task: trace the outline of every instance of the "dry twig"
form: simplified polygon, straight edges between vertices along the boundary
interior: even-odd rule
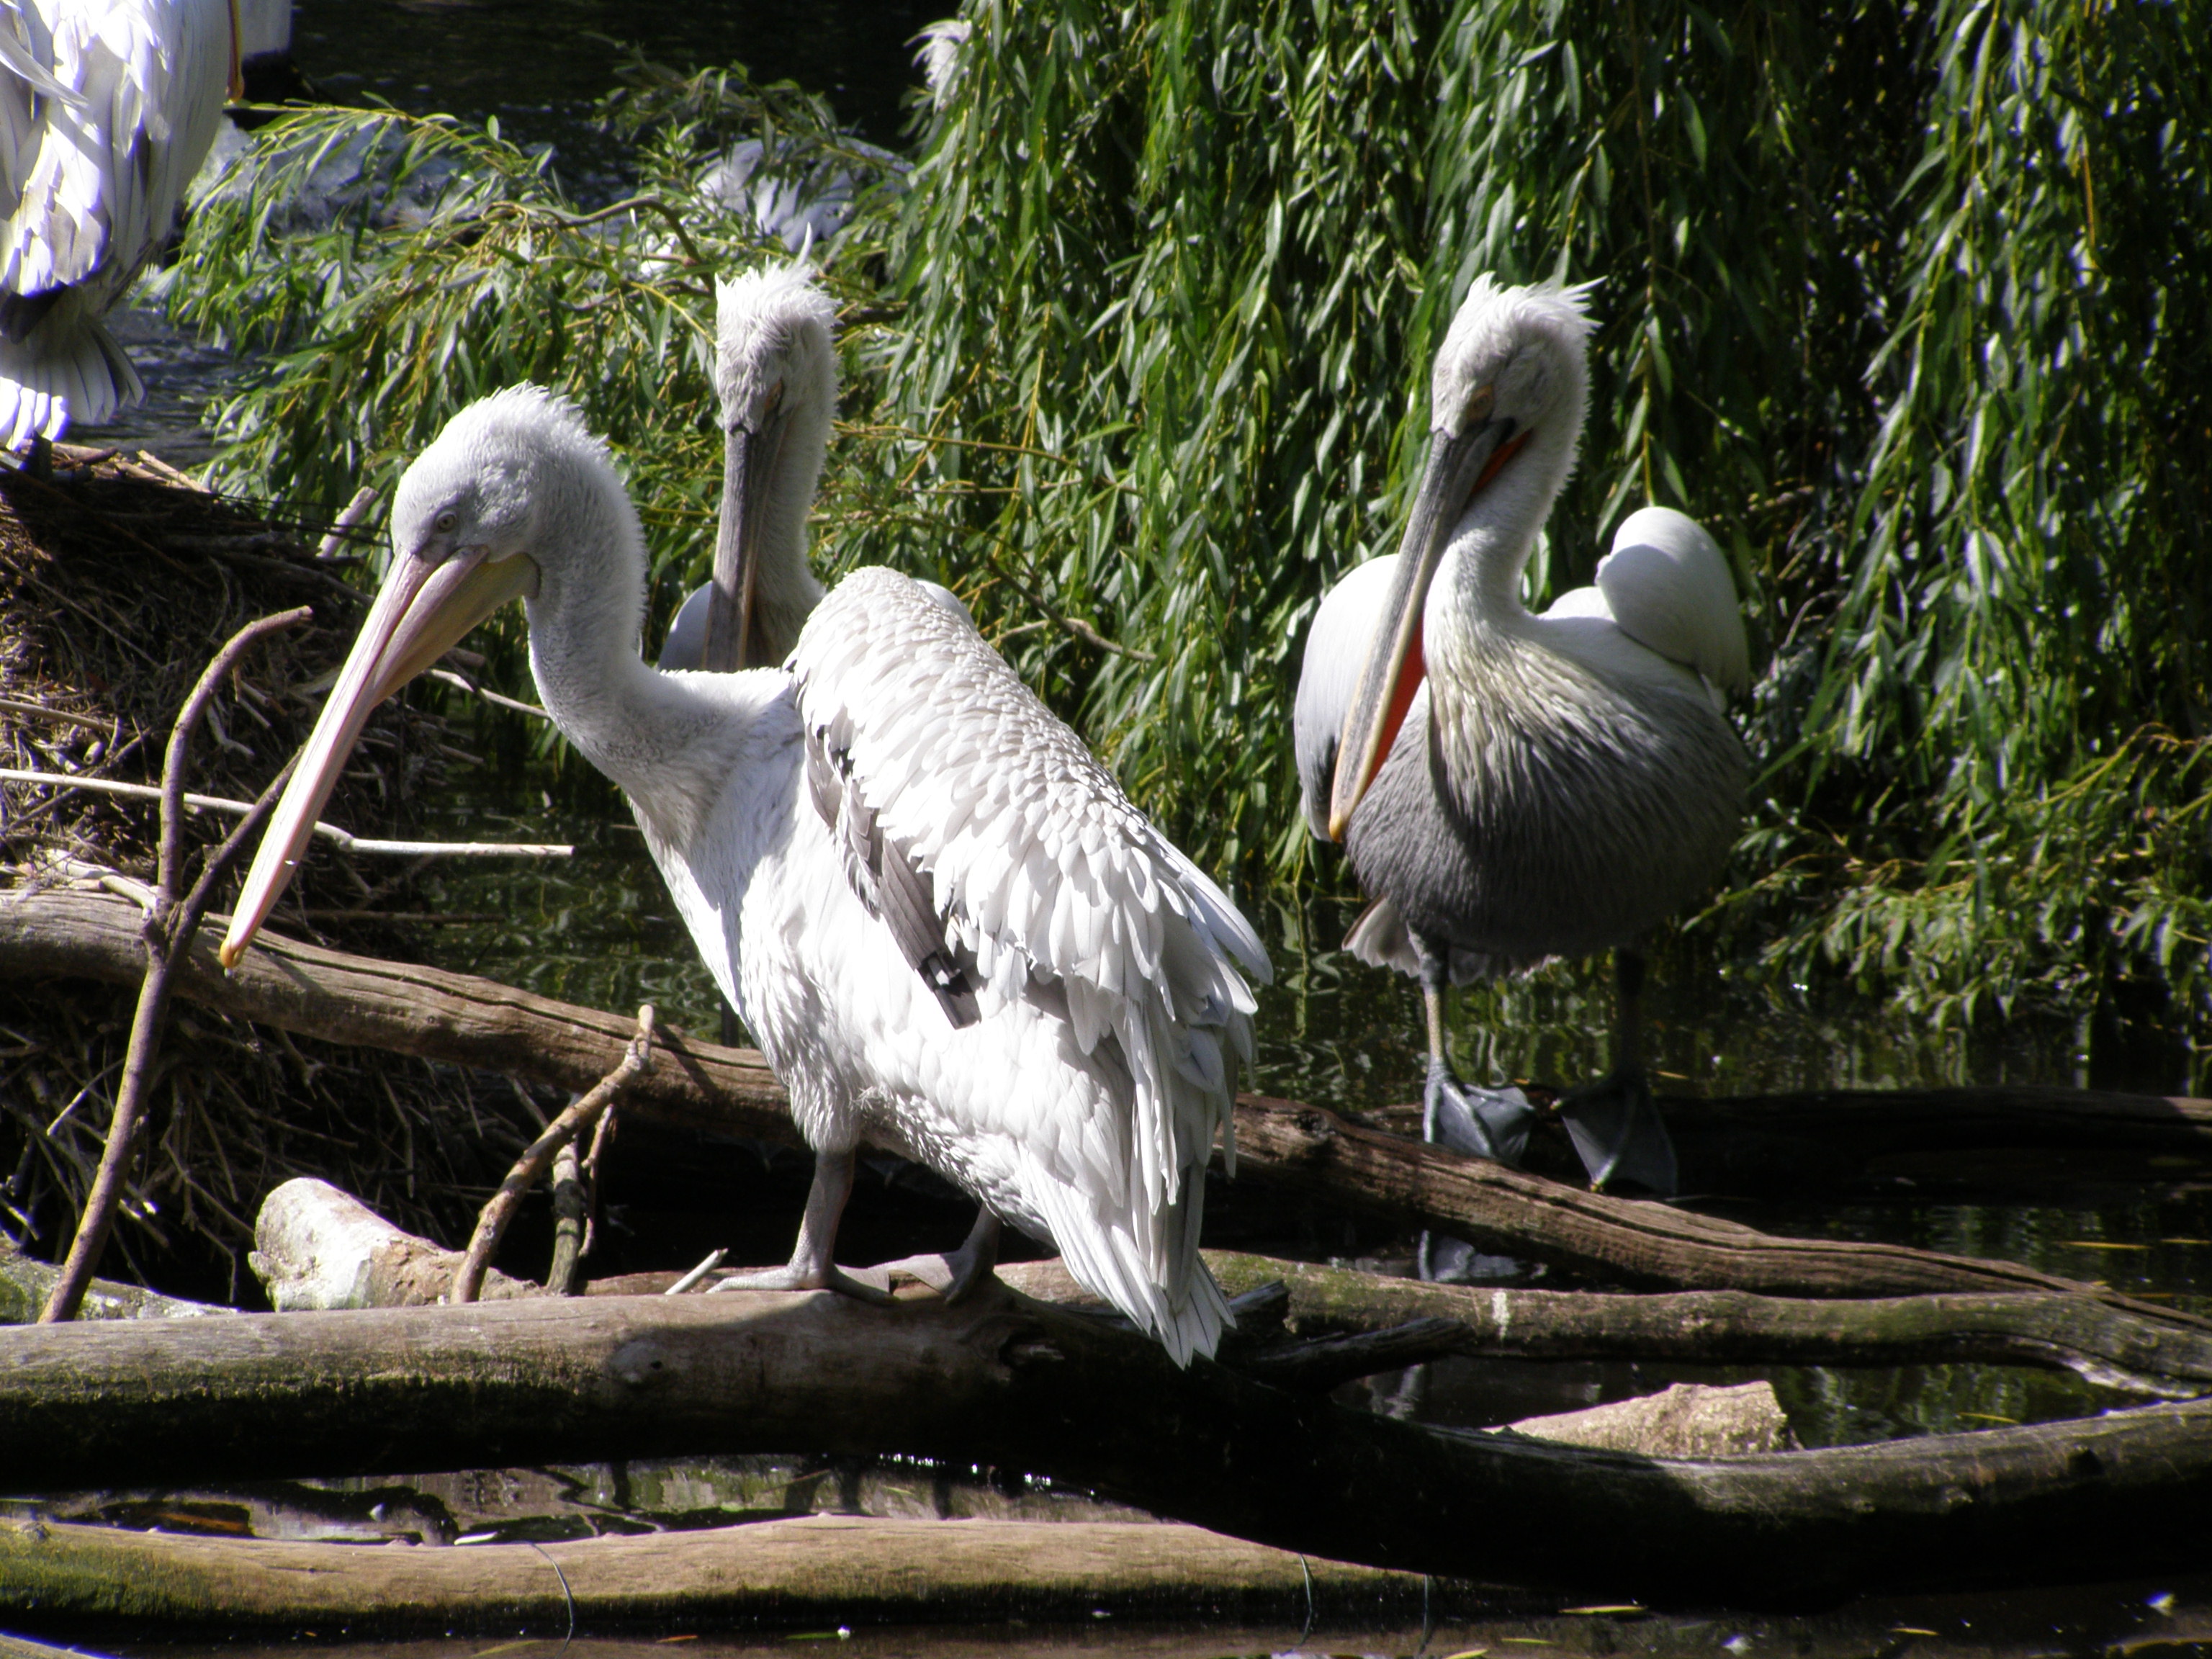
[[[655,1018],[653,1004],[640,1007],[637,1030],[618,1065],[588,1091],[572,1102],[524,1152],[482,1212],[463,1260],[455,1273],[449,1300],[457,1304],[475,1301],[491,1258],[524,1194],[552,1162],[555,1155],[610,1108],[624,1088],[650,1065]]]
[[[166,1019],[175,963],[188,948],[219,879],[268,817],[292,770],[289,763],[219,848],[204,860],[199,878],[181,905],[176,897],[182,861],[184,775],[191,733],[205,713],[221,682],[250,647],[264,636],[311,619],[312,611],[304,607],[258,619],[235,633],[205,670],[177,716],[164,762],[155,902],[142,928],[148,963],[106,1139],[72,1243],[39,1322],[62,1322],[75,1317],[109,1235],[137,1134]]]

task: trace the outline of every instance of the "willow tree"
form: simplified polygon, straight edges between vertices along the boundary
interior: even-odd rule
[[[2197,244],[2212,219],[2212,6],[2058,0],[1801,0],[1793,4],[1583,0],[970,0],[953,77],[917,120],[909,169],[842,140],[820,102],[731,76],[630,76],[640,197],[615,215],[583,213],[539,159],[445,123],[319,114],[274,129],[261,183],[204,211],[174,278],[180,306],[278,353],[229,412],[231,478],[325,506],[398,465],[470,394],[526,374],[571,389],[626,457],[656,548],[663,605],[702,573],[714,495],[707,276],[774,252],[701,183],[733,136],[878,180],[819,257],[848,303],[847,420],[831,459],[817,551],[836,568],[881,559],[939,577],[1188,847],[1248,881],[1304,866],[1286,716],[1306,618],[1338,574],[1390,545],[1425,435],[1426,360],[1472,276],[1597,282],[1593,408],[1580,471],[1531,569],[1531,600],[1584,580],[1613,524],[1646,501],[1692,511],[1730,549],[1766,666],[1747,721],[1763,770],[1727,896],[1703,925],[1796,971],[1824,960],[1946,1015],[2034,995],[2075,1005],[2128,976],[2184,996],[2204,1030],[2208,912],[2207,500],[2212,463],[2212,274]],[[361,189],[316,226],[287,228],[286,189],[341,153],[424,186],[412,208]]]
[[[1137,0],[1118,9],[973,3],[958,76],[926,129],[893,245],[892,289],[908,308],[885,358],[873,444],[848,458],[838,501],[846,555],[924,564],[957,586],[1151,806],[1219,863],[1288,869],[1302,859],[1285,719],[1304,623],[1328,582],[1388,544],[1424,436],[1426,358],[1472,276],[1600,281],[1586,459],[1531,570],[1531,599],[1585,580],[1613,524],[1646,501],[1692,511],[1730,548],[1769,663],[1749,722],[1765,769],[1723,917],[1784,957],[1829,957],[1944,1011],[2087,985],[2125,962],[2201,984],[2206,928],[2205,668],[2208,271],[2191,243],[2212,216],[2204,163],[2212,26],[2203,4],[1698,5],[1517,0]]]

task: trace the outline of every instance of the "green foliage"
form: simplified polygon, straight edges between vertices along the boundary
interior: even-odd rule
[[[714,271],[763,257],[742,222],[699,194],[702,168],[734,136],[760,134],[794,168],[834,156],[880,182],[827,253],[848,310],[847,422],[830,459],[817,549],[831,570],[887,561],[953,586],[1019,670],[1109,757],[1135,795],[1209,865],[1249,878],[1302,868],[1287,716],[1306,617],[1338,574],[1394,543],[1402,493],[1424,448],[1428,355],[1472,276],[1599,281],[1586,457],[1531,570],[1531,601],[1583,581],[1621,514],[1654,500],[1696,514],[1731,552],[1766,667],[1746,722],[1764,769],[1728,898],[1700,923],[1723,951],[1756,946],[1795,980],[1826,963],[1942,1018],[2037,999],[2078,1005],[2117,973],[2160,975],[2208,1019],[2207,481],[2212,477],[2212,22],[2203,0],[2113,9],[2086,0],[1810,0],[1784,7],[1665,0],[1078,0],[1057,9],[972,0],[957,80],[920,119],[905,184],[796,92],[632,67],[611,113],[638,144],[639,201],[586,216],[541,164],[487,134],[388,114],[299,117],[274,143],[293,162],[372,127],[394,179],[448,171],[408,214],[361,204],[325,230],[285,230],[265,185],[203,216],[187,243],[179,304],[280,355],[229,413],[232,479],[326,505],[396,470],[459,403],[525,375],[568,390],[627,458],[667,602],[704,564],[717,471],[702,356]]]
[[[859,538],[869,556],[935,556],[1153,808],[1219,864],[1295,868],[1305,848],[1293,811],[1286,715],[1304,617],[1334,575],[1382,547],[1424,437],[1426,358],[1473,276],[1600,281],[1586,459],[1530,572],[1532,601],[1584,580],[1613,523],[1647,500],[1691,510],[1731,550],[1769,667],[1749,719],[1766,770],[1721,922],[1800,975],[1831,962],[1940,1016],[2085,994],[2119,967],[2160,974],[2201,999],[2207,931],[2204,618],[2209,416],[2205,146],[2212,30],[2200,4],[2107,9],[2077,0],[1614,8],[1587,0],[1276,5],[1139,0],[1113,12],[976,5],[964,79],[927,132],[895,248],[909,313],[884,392],[892,420],[960,443],[900,455],[896,532]],[[1156,659],[1103,651],[1073,620]]]
[[[179,319],[263,354],[251,380],[217,417],[227,444],[215,481],[309,514],[334,512],[364,483],[389,494],[406,465],[465,404],[501,387],[529,380],[571,397],[621,458],[653,551],[656,613],[663,617],[711,561],[721,447],[712,389],[714,279],[785,252],[756,235],[747,216],[699,187],[733,129],[766,137],[771,173],[841,166],[859,177],[861,226],[892,174],[892,158],[844,138],[823,103],[785,87],[756,90],[737,72],[680,78],[635,64],[610,115],[635,142],[639,188],[623,201],[583,211],[546,163],[486,130],[386,110],[314,109],[280,119],[258,134],[251,176],[220,190],[198,210],[168,288]],[[520,680],[520,618],[507,616],[489,633],[503,669]]]

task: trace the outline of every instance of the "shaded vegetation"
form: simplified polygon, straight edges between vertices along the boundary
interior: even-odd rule
[[[660,611],[703,569],[717,471],[703,360],[710,274],[770,252],[746,220],[698,188],[733,136],[766,132],[773,161],[802,173],[841,156],[864,185],[847,228],[818,250],[848,308],[847,416],[823,500],[823,562],[893,562],[953,585],[1000,645],[1188,846],[1248,878],[1301,869],[1285,717],[1306,617],[1338,574],[1389,545],[1424,441],[1427,356],[1472,275],[1601,281],[1586,458],[1531,571],[1532,600],[1584,580],[1617,519],[1648,500],[1694,512],[1730,550],[1767,665],[1746,720],[1765,770],[1726,897],[1698,924],[1787,980],[1834,969],[1944,1019],[2033,1001],[2081,1010],[2114,998],[2205,1031],[2212,915],[2204,532],[2212,474],[2212,276],[2196,244],[2212,216],[2212,17],[2203,3],[2103,9],[2079,0],[1603,8],[1584,0],[1146,0],[1045,9],[971,0],[957,78],[918,119],[907,174],[840,137],[819,103],[730,74],[681,80],[635,65],[610,112],[635,137],[640,201],[588,224],[547,167],[487,134],[386,114],[295,117],[264,143],[332,148],[371,128],[396,179],[447,170],[414,210],[369,190],[326,229],[285,231],[278,177],[200,215],[174,289],[185,313],[285,352],[228,414],[233,481],[334,503],[362,476],[389,478],[453,407],[524,375],[568,389],[623,455],[655,546]]]

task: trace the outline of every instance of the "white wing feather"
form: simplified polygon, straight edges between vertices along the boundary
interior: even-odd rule
[[[1204,1167],[1218,1135],[1233,1159],[1229,1049],[1249,1060],[1255,999],[1246,977],[1266,982],[1270,970],[1261,942],[1225,894],[1149,823],[1079,738],[1030,693],[960,612],[901,574],[876,568],[848,575],[813,612],[790,659],[802,721],[844,763],[886,836],[902,845],[927,875],[951,941],[974,958],[990,1019],[991,999],[1064,998],[1067,1023],[1096,1079],[1115,1086],[1078,1091],[1122,1121],[1040,1126],[1082,1172],[1075,1186],[1035,1194],[1074,1274],[1179,1348],[1210,1349],[1223,1304],[1196,1252]],[[1126,1241],[1101,1234],[1101,1212],[1128,1223]]]
[[[1332,588],[1317,609],[1308,635],[1293,710],[1294,747],[1303,805],[1311,833],[1325,840],[1336,757],[1346,713],[1370,649],[1399,556],[1388,553],[1354,568]]]
[[[1692,669],[1725,692],[1741,693],[1749,684],[1747,641],[1732,576],[1725,556],[1710,535],[1692,520],[1670,508],[1653,507],[1630,514],[1617,531],[1612,551],[1600,562],[1595,580],[1615,624],[1628,636],[1670,660]],[[1548,615],[1572,614],[1556,605]]]

